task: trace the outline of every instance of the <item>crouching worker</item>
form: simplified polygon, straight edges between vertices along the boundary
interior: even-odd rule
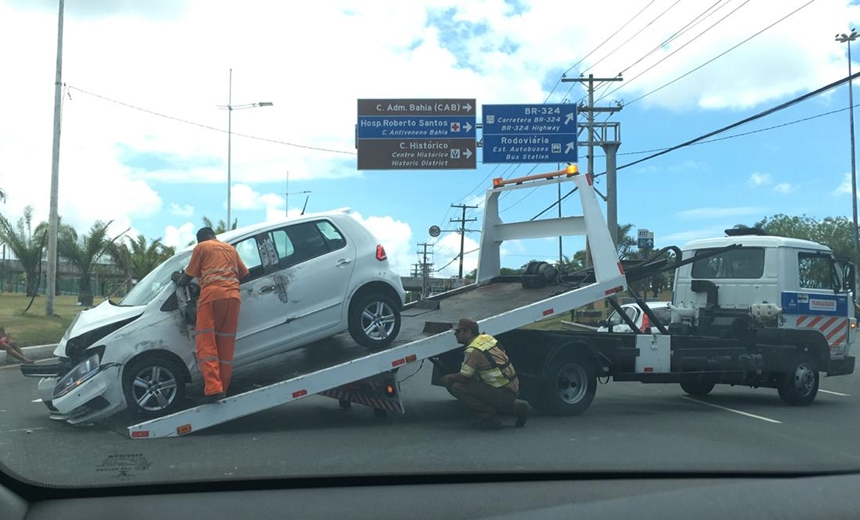
[[[498,341],[490,335],[479,333],[478,325],[473,319],[460,319],[454,331],[457,341],[466,347],[464,359],[460,372],[444,376],[442,380],[449,392],[479,418],[475,425],[484,428],[496,429],[502,426],[501,416],[515,416],[515,426],[520,427],[525,425],[528,415],[528,406],[526,402],[517,399],[519,387],[516,371]]]

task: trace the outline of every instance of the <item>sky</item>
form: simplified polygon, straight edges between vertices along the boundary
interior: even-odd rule
[[[228,102],[234,106],[230,127],[231,212],[241,226],[297,214],[347,207],[378,236],[398,273],[409,275],[426,243],[437,277],[458,274],[460,205],[479,206],[466,212],[464,272],[476,268],[485,193],[494,177],[508,178],[556,170],[559,164],[484,164],[480,147],[475,170],[357,170],[357,99],[475,99],[479,122],[483,105],[576,103],[588,99],[582,83],[559,81],[564,77],[623,78],[595,84],[595,107],[623,107],[619,112],[596,114],[596,122],[619,123],[618,222],[653,232],[657,248],[722,235],[724,229],[778,214],[852,218],[848,83],[700,143],[633,164],[658,152],[747,118],[849,76],[848,47],[833,38],[860,23],[860,6],[846,0],[607,0],[598,3],[513,0],[331,1],[297,4],[272,0],[65,0],[62,61],[63,90],[58,205],[63,222],[85,231],[97,221],[111,221],[111,234],[143,235],[170,245],[188,245],[204,219],[227,220]],[[31,205],[37,221],[49,219],[58,0],[0,0],[0,100],[0,186],[8,196],[0,211],[14,221]],[[532,219],[558,200],[556,187],[519,190],[500,199],[501,217],[505,223]],[[504,242],[502,266],[518,267],[533,259],[558,260],[558,238]],[[605,156],[597,146],[593,165],[598,191],[605,194]],[[585,246],[579,237],[562,239],[562,254],[569,257]],[[563,216],[582,214],[576,193],[561,203]],[[587,171],[586,148],[580,139],[579,170]],[[434,224],[444,231],[436,239],[427,233]],[[274,106],[235,108],[268,101]],[[558,215],[555,206],[543,217]]]

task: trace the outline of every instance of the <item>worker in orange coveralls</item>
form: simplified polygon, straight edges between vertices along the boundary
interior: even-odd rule
[[[241,302],[240,283],[249,273],[234,247],[218,240],[212,228],[204,227],[197,231],[197,244],[194,249],[189,263],[184,272],[176,271],[171,278],[179,286],[186,286],[193,278],[197,278],[201,289],[197,305],[196,328],[196,355],[204,381],[204,403],[214,403],[224,398],[230,382],[236,335]]]

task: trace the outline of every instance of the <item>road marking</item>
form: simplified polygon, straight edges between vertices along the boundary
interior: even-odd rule
[[[748,417],[765,421],[766,422],[777,424],[782,424],[782,422],[780,421],[760,416],[737,410],[706,402],[686,396],[681,396],[682,398],[705,405],[731,412]]]
[[[840,392],[829,391],[821,389],[819,389],[819,392],[845,397],[850,397],[851,395],[852,394],[838,393]]]
[[[47,429],[49,427],[36,427],[32,428],[27,428],[10,430],[4,431],[0,431],[0,435],[1,434],[20,432],[31,432],[39,430]]]
[[[30,402],[32,403],[41,403],[44,401],[41,399],[36,399],[32,401]]]

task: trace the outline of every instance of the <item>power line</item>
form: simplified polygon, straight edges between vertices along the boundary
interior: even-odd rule
[[[81,89],[69,85],[69,89],[107,101],[152,115],[194,126],[205,129],[223,133],[227,133],[227,130],[202,124],[161,113],[150,110]],[[232,135],[239,136],[260,141],[267,142],[305,149],[348,155],[356,155],[356,152],[330,149],[305,145],[249,135],[233,132]]]
[[[619,49],[625,45],[634,38],[640,34],[658,20],[663,17],[666,13],[677,5],[682,0],[676,0],[676,1],[639,30],[602,58],[596,62],[592,64],[586,69],[580,72],[583,74],[590,70],[607,58],[613,54]]]
[[[729,3],[723,3],[724,0],[717,0],[717,1],[676,32],[649,51],[637,60],[623,69],[619,74],[622,74],[658,50],[662,48],[693,28],[717,12]],[[713,9],[720,4],[723,4],[715,10]]]
[[[613,94],[633,81],[642,77],[648,72],[678,52],[704,35],[709,31],[724,21],[730,16],[750,2],[747,0],[710,26],[685,43],[668,54],[658,61],[647,68],[636,76],[630,79],[623,85],[612,91],[609,95]],[[689,74],[707,64],[710,62],[707,62],[699,67],[689,72],[685,75]],[[631,102],[627,103],[628,105],[640,99],[642,98],[640,97]],[[683,78],[685,76],[681,76],[673,81]]]
[[[809,1],[783,17],[761,30],[720,54],[684,74],[673,80],[627,103],[629,105],[659,91],[707,65],[734,50],[759,35],[773,27],[813,3],[816,0],[809,0]]]
[[[666,154],[684,147],[696,144],[708,138],[770,115],[817,96],[842,84],[851,81],[860,77],[860,71],[840,80],[833,82],[813,91],[734,123],[679,144],[662,150],[646,157],[618,167],[615,170],[621,170]],[[575,192],[576,187],[558,200],[530,219],[535,220],[548,211],[552,209],[559,203]],[[595,178],[602,176],[606,173],[605,172],[595,175]]]
[[[555,89],[561,82],[561,78],[566,76],[565,75],[579,65],[592,54],[596,51],[630,24],[634,20],[653,4],[657,0],[652,0],[624,24],[596,47],[564,72],[550,91],[544,103],[547,103]],[[573,86],[568,91],[568,95],[573,87]]]

